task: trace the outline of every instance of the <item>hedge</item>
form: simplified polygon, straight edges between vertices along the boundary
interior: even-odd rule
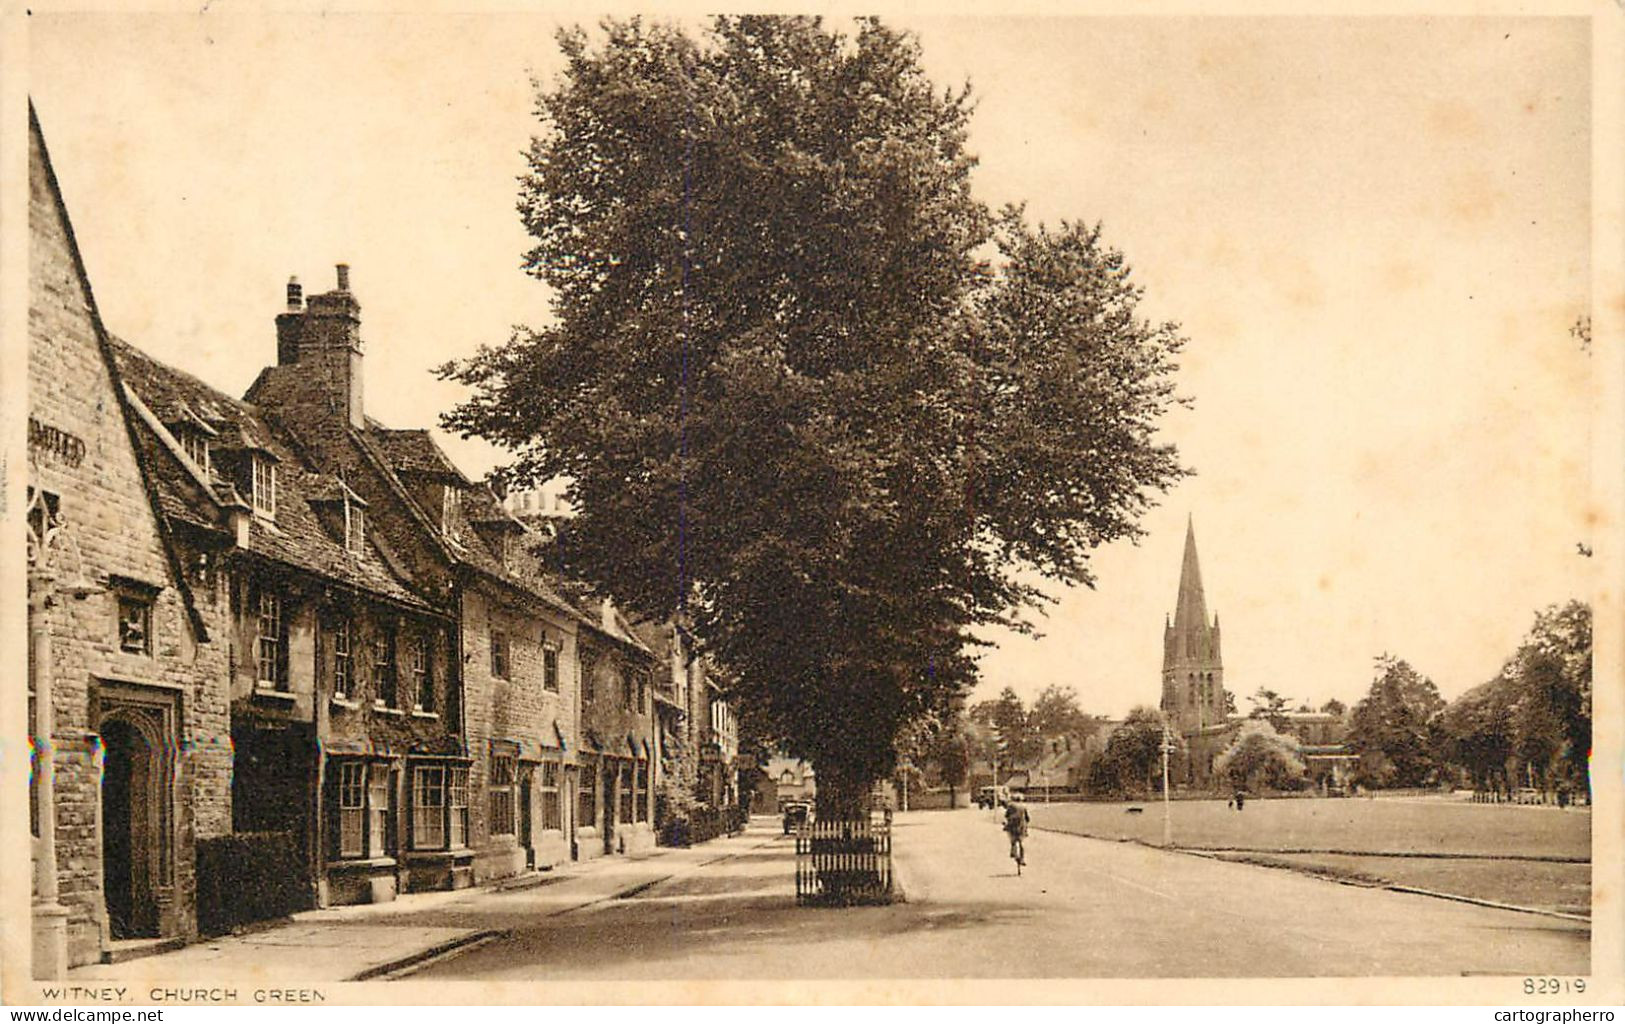
[[[292,832],[253,832],[199,840],[196,845],[198,928],[203,935],[219,935],[247,923],[285,916],[310,905],[310,890],[305,877],[304,859]]]

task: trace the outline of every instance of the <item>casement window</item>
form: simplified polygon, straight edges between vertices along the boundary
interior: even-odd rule
[[[344,504],[345,516],[345,547],[350,553],[358,555],[363,553],[365,545],[365,521],[363,507],[347,498]]]
[[[618,671],[620,687],[621,706],[629,709],[634,706],[634,688],[633,673],[623,670]]]
[[[544,641],[543,654],[543,686],[545,691],[558,692],[560,688],[559,677],[559,663],[560,651],[557,645]]]
[[[509,755],[494,755],[490,763],[490,773],[488,784],[490,834],[494,836],[506,836],[515,834],[515,785],[516,763],[515,758]]]
[[[256,591],[254,605],[257,613],[256,634],[256,668],[258,686],[285,692],[288,688],[288,626],[285,603],[280,594],[268,588],[262,587]]]
[[[491,666],[490,670],[493,677],[504,679],[509,678],[510,665],[508,636],[505,632],[493,630],[490,635],[490,658]]]
[[[633,820],[635,802],[633,787],[633,767],[631,761],[622,761],[617,769],[619,805],[619,813],[616,821],[621,824],[631,824]]]
[[[431,712],[435,709],[432,674],[430,665],[428,636],[420,632],[409,640],[409,654],[415,710]]]
[[[595,679],[597,660],[597,656],[593,654],[581,654],[579,661],[581,702],[591,704],[595,699]]]
[[[639,822],[644,822],[648,820],[649,788],[649,765],[647,761],[639,761],[636,768],[635,805],[635,819]]]
[[[338,853],[341,858],[360,858],[366,853],[366,763],[357,761],[337,762],[338,816]]]
[[[147,656],[152,656],[152,640],[153,600],[143,595],[128,593],[120,593],[116,596],[118,613],[118,644],[120,652]]]
[[[541,764],[541,829],[562,830],[563,826],[560,781],[562,767],[559,763],[548,761]]]
[[[465,846],[468,833],[468,770],[466,766],[437,764],[421,764],[414,767],[412,781],[412,848],[419,850],[438,850]]]
[[[375,705],[392,708],[399,707],[396,653],[396,635],[393,627],[380,626],[373,640],[373,663],[375,687],[374,698]]]
[[[368,798],[368,856],[375,858],[388,856],[394,845],[391,836],[391,810],[393,789],[391,768],[384,764],[374,764],[369,767]]]
[[[185,453],[196,466],[207,476],[212,472],[209,441],[206,435],[195,429],[181,429],[179,439]]]
[[[448,769],[448,810],[449,838],[451,847],[458,848],[465,846],[469,832],[468,771],[467,767],[453,767]]]
[[[579,769],[578,802],[576,821],[578,827],[595,827],[598,821],[598,778],[599,766],[595,760],[584,759]]]
[[[641,713],[647,713],[650,687],[651,687],[651,677],[649,672],[640,670],[636,675],[636,708]]]
[[[412,816],[413,827],[412,844],[415,849],[442,849],[446,847],[447,824],[446,819],[446,766],[417,766],[413,776],[413,793]]]
[[[448,485],[442,488],[442,531],[445,536],[455,539],[461,535],[458,525],[461,502],[461,491],[456,487]]]
[[[352,649],[352,622],[347,618],[339,618],[330,625],[329,638],[332,654],[332,692],[334,699],[347,700],[353,696],[355,679]]]
[[[254,510],[271,518],[275,518],[277,484],[275,463],[263,453],[253,452],[249,456],[251,501]]]

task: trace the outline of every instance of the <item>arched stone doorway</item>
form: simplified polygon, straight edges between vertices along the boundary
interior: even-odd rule
[[[101,819],[103,891],[110,940],[150,938],[173,934],[173,832],[171,818],[174,748],[169,717],[161,707],[118,705],[105,708],[99,728],[102,748]]]

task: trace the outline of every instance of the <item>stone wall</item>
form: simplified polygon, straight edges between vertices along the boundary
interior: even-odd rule
[[[154,591],[150,654],[126,654],[119,649],[117,592],[110,588],[81,600],[62,598],[50,612],[53,702],[57,751],[56,812],[60,898],[69,908],[70,964],[99,960],[107,944],[100,790],[101,691],[108,680],[143,689],[179,705],[168,843],[171,852],[164,930],[191,937],[196,931],[193,840],[229,832],[231,760],[223,644],[197,642],[145,485],[64,211],[37,131],[31,136],[29,413],[31,426],[29,486],[57,495],[68,544],[52,557],[59,575],[83,574],[106,587],[111,577]]]

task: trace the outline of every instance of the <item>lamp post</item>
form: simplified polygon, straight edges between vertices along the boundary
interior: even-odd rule
[[[1162,758],[1163,792],[1165,813],[1164,818],[1164,847],[1171,846],[1172,829],[1171,822],[1171,800],[1169,786],[1169,759],[1173,749],[1172,737],[1166,722],[1164,722],[1161,748]]]
[[[61,978],[67,971],[67,908],[60,904],[55,835],[53,665],[49,614],[60,591],[79,601],[103,590],[85,578],[81,566],[77,578],[60,583],[51,564],[64,543],[72,544],[60,519],[38,489],[34,489],[27,512],[28,571],[27,578],[31,682],[33,695],[34,793],[38,835],[33,837],[35,876],[32,922],[33,976],[39,979]]]

